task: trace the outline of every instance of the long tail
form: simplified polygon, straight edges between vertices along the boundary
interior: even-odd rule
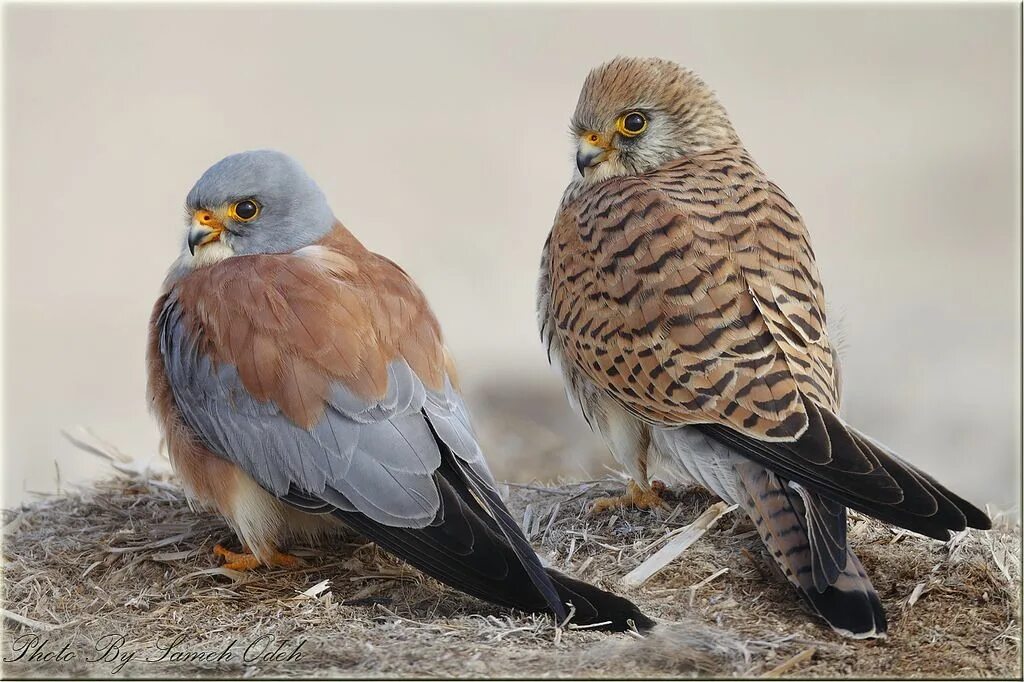
[[[335,508],[330,512],[389,551],[445,584],[492,603],[531,612],[550,612],[560,621],[568,614],[567,601],[575,608],[572,622],[578,625],[594,625],[597,629],[624,631],[633,626],[641,630],[655,625],[632,602],[544,567],[494,490],[449,452],[443,450],[442,463],[434,476],[442,502],[437,517],[425,528],[405,528],[384,525],[358,512]],[[292,505],[302,503],[297,495],[287,498]]]
[[[856,638],[884,637],[887,630],[886,616],[879,598],[861,564],[846,541],[846,512],[842,505],[819,497],[796,484],[785,481],[755,462],[743,461],[735,464],[740,483],[741,505],[753,520],[763,541],[787,578],[831,627],[841,634]]]

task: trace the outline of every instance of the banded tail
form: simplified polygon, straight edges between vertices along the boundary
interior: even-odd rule
[[[835,629],[855,637],[879,636],[885,633],[885,616],[876,592],[846,541],[846,507],[851,508],[882,521],[944,541],[954,532],[970,527],[985,530],[992,526],[986,514],[916,467],[904,461],[887,448],[844,423],[839,417],[805,397],[802,402],[809,422],[804,433],[794,441],[764,441],[715,423],[694,426],[711,440],[739,456],[733,465],[739,480],[739,501],[757,523],[762,537],[787,576]]]
[[[787,578],[831,627],[841,634],[858,639],[886,637],[887,628],[886,616],[880,600],[863,567],[846,540],[846,510],[842,505],[822,498],[793,483],[784,481],[770,471],[752,461],[741,461],[734,465],[740,482],[741,498],[739,502],[754,522],[763,541]]]

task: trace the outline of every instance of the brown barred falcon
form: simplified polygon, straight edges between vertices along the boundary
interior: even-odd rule
[[[564,195],[542,256],[538,301],[541,335],[553,362],[561,369],[569,397],[632,477],[624,497],[598,500],[595,511],[618,506],[660,506],[660,482],[650,480],[648,468],[655,463],[681,480],[697,482],[746,511],[787,578],[835,630],[855,638],[884,636],[887,626],[881,602],[846,538],[846,508],[941,540],[952,530],[991,527],[986,514],[839,418],[840,368],[827,331],[824,296],[806,228],[796,208],[750,157],[712,91],[694,73],[661,59],[618,58],[591,71],[584,84],[571,125],[578,142],[575,174]]]

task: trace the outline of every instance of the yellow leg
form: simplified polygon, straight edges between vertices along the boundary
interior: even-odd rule
[[[650,488],[643,488],[633,480],[629,480],[624,495],[617,497],[607,497],[596,499],[589,514],[598,514],[613,509],[633,507],[640,509],[653,509],[667,506],[661,496],[666,490],[665,484],[657,479],[651,482]]]
[[[221,557],[225,560],[224,568],[240,571],[248,571],[256,568],[263,564],[258,558],[243,547],[244,553],[236,553],[225,548],[218,543],[213,550],[214,554]],[[301,562],[298,558],[275,550],[267,562],[269,566],[292,568],[299,566]]]

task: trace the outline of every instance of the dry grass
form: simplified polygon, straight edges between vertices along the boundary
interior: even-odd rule
[[[671,565],[628,595],[663,623],[644,638],[569,629],[556,631],[549,618],[504,611],[448,589],[354,537],[340,539],[327,548],[297,549],[308,565],[300,570],[238,574],[219,568],[209,550],[215,542],[236,542],[221,520],[192,512],[175,484],[164,477],[125,470],[120,476],[74,494],[47,498],[4,514],[4,658],[34,638],[46,642],[40,653],[69,651],[67,660],[27,661],[29,655],[4,665],[5,676],[336,676],[668,677],[689,675],[902,676],[1020,677],[1020,529],[1006,524],[989,533],[964,533],[945,544],[893,530],[855,515],[849,534],[881,595],[890,616],[890,637],[884,642],[852,642],[835,636],[815,619],[773,571],[750,524],[734,513],[726,516]],[[659,514],[628,512],[592,519],[583,514],[591,499],[622,487],[610,479],[548,486],[510,486],[509,504],[540,552],[567,573],[622,591],[617,581],[658,549],[666,534],[689,523],[716,501],[700,490],[675,491],[672,509]],[[104,635],[124,634],[123,654],[131,660],[91,662]],[[304,641],[293,660],[241,660],[248,644],[255,655],[272,638],[268,651],[285,657]],[[230,660],[180,660],[178,655],[217,654],[227,649]]]

